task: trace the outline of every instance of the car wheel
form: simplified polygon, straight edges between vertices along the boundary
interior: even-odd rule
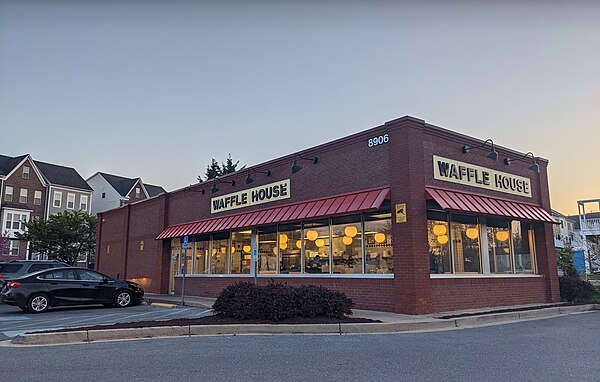
[[[115,305],[118,307],[127,307],[131,305],[133,301],[132,296],[132,295],[128,290],[123,290],[118,292],[115,298]]]
[[[30,298],[28,303],[27,310],[32,313],[41,313],[46,311],[50,307],[50,303],[48,297],[43,294],[35,294]]]

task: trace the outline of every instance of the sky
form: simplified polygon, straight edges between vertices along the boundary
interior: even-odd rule
[[[197,174],[203,174],[212,157],[224,162],[229,153],[243,165],[254,165],[410,115],[436,125],[548,159],[552,208],[566,214],[577,213],[577,200],[600,198],[600,160],[593,160],[600,143],[600,1],[489,2],[483,1],[307,1],[301,2],[235,1],[0,1],[0,154],[15,156],[29,153],[37,160],[74,167],[85,178],[99,171],[135,178],[173,190],[196,182]]]

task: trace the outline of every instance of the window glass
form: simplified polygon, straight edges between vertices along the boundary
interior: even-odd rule
[[[280,265],[280,274],[288,274],[301,273],[302,267],[301,256],[302,240],[302,235],[301,224],[297,224],[279,225],[279,235],[278,237],[279,241]]]
[[[75,194],[70,194],[70,192],[67,196],[67,209],[74,209],[75,205]]]
[[[42,192],[40,191],[34,191],[34,205],[41,205]]]
[[[28,166],[24,166],[22,170],[22,175],[23,179],[29,179],[30,168]]]
[[[4,200],[8,202],[12,202],[13,198],[13,187],[11,186],[6,186],[5,191],[5,195]]]
[[[435,274],[452,273],[452,263],[450,249],[450,232],[447,217],[443,220],[428,220],[428,239],[429,249],[430,271],[431,274]]]
[[[181,246],[181,242],[179,238],[176,238],[171,240],[171,270],[173,274],[180,274],[180,265],[179,267],[180,262]]]
[[[26,189],[20,189],[20,198],[19,202],[24,204],[27,203],[28,194],[28,190]]]
[[[375,273],[380,274],[393,273],[392,231],[391,213],[380,213],[365,215],[364,229],[365,251],[365,272],[370,274]]]
[[[87,209],[88,197],[85,195],[81,195],[80,198],[80,210],[85,212]]]
[[[228,273],[227,267],[229,254],[229,232],[221,233],[213,234],[212,246],[211,269],[211,273],[216,274],[224,274]]]
[[[304,236],[305,270],[306,273],[330,273],[329,261],[330,243],[330,232],[329,219],[316,221],[304,223]]]
[[[246,230],[244,231],[232,232],[231,236],[232,240],[231,251],[231,274],[250,274],[251,254],[251,244],[252,230]]]
[[[14,273],[20,270],[22,266],[21,264],[0,264],[0,273]]]
[[[61,270],[56,270],[52,272],[53,276],[51,277],[56,280],[56,279],[65,280],[76,280],[75,271],[71,269],[59,269]]]
[[[19,254],[19,250],[20,242],[17,240],[11,240],[10,245],[10,253],[8,253],[12,256],[18,256]]]
[[[508,221],[494,221],[488,218],[487,227],[488,251],[489,256],[490,270],[491,273],[512,273],[511,247],[510,244],[510,227]]]
[[[53,196],[53,207],[60,208],[61,206],[62,192],[56,191],[54,191]]]
[[[480,231],[476,217],[452,215],[451,236],[453,247],[455,272],[460,273],[481,273],[480,254],[480,240],[479,242]]]
[[[12,213],[7,213],[6,228],[7,229],[11,229],[12,227]]]
[[[531,224],[518,221],[512,221],[511,226],[511,233],[514,251],[515,269],[517,273],[522,272],[533,272],[536,270],[533,268],[534,260],[534,255],[532,250],[533,246],[533,232]]]
[[[278,253],[277,244],[277,230],[276,226],[271,226],[258,229],[258,272],[269,274],[277,272],[277,257]]]
[[[52,268],[52,265],[48,264],[34,264],[30,266],[28,270],[28,273],[32,273],[46,269]]]
[[[209,252],[210,236],[206,235],[207,236],[196,236],[194,243],[194,251],[193,274],[203,274],[208,273],[208,263],[209,255],[208,257]]]
[[[332,247],[333,273],[346,274],[359,274],[363,272],[362,235],[361,216],[359,215],[345,217],[332,219]]]
[[[96,272],[95,272],[88,270],[80,270],[76,271],[78,272],[80,280],[89,281],[102,281],[104,280],[104,276]]]

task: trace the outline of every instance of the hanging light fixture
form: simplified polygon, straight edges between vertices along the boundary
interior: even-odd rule
[[[324,239],[316,239],[315,241],[315,245],[320,248],[324,246],[325,244],[325,243]]]
[[[449,237],[446,235],[439,235],[441,236],[437,236],[437,239],[438,243],[443,244],[441,245],[448,243]]]
[[[496,232],[496,237],[498,241],[504,242],[508,240],[509,238],[509,232],[505,230],[501,230]]]
[[[344,236],[342,239],[343,244],[345,244],[347,246],[351,245],[353,241],[352,237],[348,236]]]
[[[352,238],[356,236],[358,232],[358,231],[357,227],[353,226],[346,226],[344,230],[345,236]]]
[[[249,184],[255,181],[254,180],[251,176],[250,173],[252,171],[255,173],[260,173],[264,174],[268,177],[272,176],[271,175],[271,171],[270,170],[262,171],[257,170],[252,167],[248,169],[246,178],[245,179],[245,184]]]
[[[288,245],[287,242],[283,243],[285,242],[280,242],[279,246],[281,250],[283,250],[287,249]]]
[[[468,238],[473,240],[477,238],[479,236],[479,232],[477,228],[473,227],[470,227],[466,229],[465,233]]]
[[[299,154],[294,154],[294,159],[293,164],[291,169],[292,173],[296,173],[302,169],[302,168],[297,162],[296,157],[300,160],[309,160],[313,162],[313,164],[317,164],[318,162],[318,157],[314,156],[315,157],[303,157]]]
[[[306,233],[306,238],[311,241],[315,241],[318,237],[318,232],[314,230],[308,230]]]
[[[528,153],[521,157],[517,159],[512,159],[508,157],[504,159],[505,166],[506,165],[510,165],[512,162],[517,161],[526,161],[526,158],[530,157],[531,159],[531,163],[528,169],[537,173],[540,173],[539,165],[536,160],[534,155],[532,152],[528,152]]]
[[[287,234],[283,233],[282,233],[279,235],[279,239],[280,243],[286,243],[288,242],[288,238]]]
[[[437,236],[446,235],[447,231],[447,226],[442,224],[435,224],[432,229],[432,232]]]
[[[211,193],[215,193],[219,191],[219,190],[216,185],[217,182],[222,183],[226,183],[231,184],[232,188],[236,184],[235,180],[228,181],[224,181],[218,178],[218,177],[213,179],[213,186],[211,189]]]
[[[496,150],[495,149],[494,144],[492,139],[487,139],[483,144],[473,147],[467,146],[469,145],[464,145],[462,148],[462,152],[466,154],[467,153],[469,153],[471,149],[483,148],[483,147],[487,145],[488,142],[491,143],[491,150],[487,155],[487,157],[495,161],[499,160],[498,159],[498,154]]]
[[[248,253],[250,253],[251,249],[251,246],[249,245],[244,245],[243,248],[243,252]]]
[[[374,236],[374,240],[378,243],[380,244],[386,241],[386,235],[383,233],[376,233]]]
[[[296,243],[296,247],[299,249],[301,249],[302,244],[301,240],[297,240]]]

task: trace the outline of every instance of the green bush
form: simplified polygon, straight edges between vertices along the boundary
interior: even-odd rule
[[[241,282],[229,286],[223,290],[213,305],[214,312],[240,319],[260,319],[276,321],[294,317],[320,317],[341,318],[350,313],[354,302],[344,294],[319,286],[306,286],[294,287],[279,283],[270,282],[268,285],[260,286],[247,282]]]
[[[571,302],[575,301],[577,302],[590,301],[595,293],[595,289],[591,283],[582,280],[578,278],[572,277],[564,276],[559,278],[560,291],[561,299]]]

